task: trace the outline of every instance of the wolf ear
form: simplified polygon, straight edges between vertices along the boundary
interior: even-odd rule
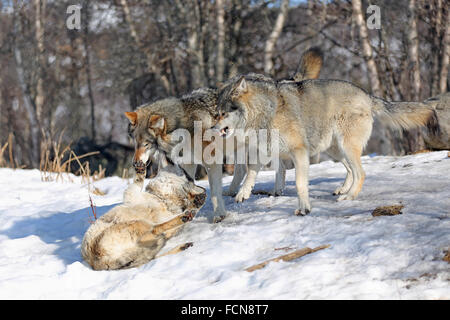
[[[136,112],[126,112],[124,113],[127,118],[128,118],[130,122],[133,126],[137,124],[137,120],[138,116]]]
[[[149,119],[149,128],[154,130],[156,133],[165,134],[166,132],[166,121],[163,116],[157,115],[151,115]]]
[[[235,87],[234,92],[236,94],[243,94],[247,92],[248,90],[247,82],[246,81],[244,76],[242,76],[238,81]]]

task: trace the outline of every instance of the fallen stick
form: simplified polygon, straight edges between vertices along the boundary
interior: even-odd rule
[[[267,264],[271,262],[286,261],[290,261],[311,253],[324,249],[328,248],[332,245],[327,244],[329,245],[323,245],[312,249],[308,247],[301,249],[295,251],[288,254],[277,257],[255,265],[247,268],[246,267],[245,271],[250,272],[264,268]]]

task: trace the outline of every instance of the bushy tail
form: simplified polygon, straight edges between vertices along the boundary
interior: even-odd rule
[[[373,101],[372,110],[375,116],[381,120],[385,124],[397,130],[403,129],[407,130],[432,124],[437,124],[437,119],[435,111],[435,104],[429,103],[426,104],[421,102],[389,102],[373,96]]]
[[[296,82],[302,81],[308,79],[317,79],[319,76],[323,62],[323,53],[318,47],[313,47],[304,52],[300,60],[299,65],[295,74],[293,78]]]

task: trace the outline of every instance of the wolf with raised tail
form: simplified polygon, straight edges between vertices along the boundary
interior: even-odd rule
[[[363,150],[371,134],[374,117],[396,129],[409,129],[425,125],[430,121],[436,121],[434,107],[430,104],[415,102],[389,102],[370,94],[363,89],[347,81],[334,80],[275,81],[270,78],[256,74],[233,77],[219,89],[217,117],[220,118],[214,128],[225,137],[230,137],[236,129],[250,130],[275,129],[279,131],[279,148],[281,158],[290,158],[294,161],[297,193],[299,199],[295,214],[300,215],[308,214],[311,210],[308,192],[308,179],[309,157],[324,151],[334,159],[343,163],[348,172],[344,184],[333,193],[338,196],[338,201],[355,199],[361,190],[365,177],[360,158]],[[255,177],[261,165],[249,164],[246,178],[237,196],[244,200],[249,197],[255,182]]]
[[[135,145],[134,165],[137,170],[144,170],[150,163],[151,156],[156,150],[155,137],[148,132],[148,127],[157,121],[163,119],[162,124],[169,134],[178,129],[187,129],[193,138],[194,134],[194,122],[198,121],[202,123],[202,133],[215,125],[217,120],[216,115],[218,92],[216,88],[200,88],[179,98],[167,98],[151,103],[142,105],[134,111],[124,113],[130,122],[129,127],[129,135],[133,138]],[[210,188],[211,200],[214,212],[213,221],[220,221],[226,214],[223,198],[222,183],[222,164],[203,164],[207,172]],[[296,72],[292,79],[283,80],[287,84],[306,77],[313,78],[318,78],[323,60],[323,53],[317,48],[311,48],[303,54]],[[246,171],[245,164],[235,165],[235,173],[229,189],[226,194],[233,195],[239,190],[239,186],[245,175]],[[277,174],[275,188],[275,193],[284,187],[284,166],[280,166],[280,170]],[[194,179],[197,164],[184,164],[182,168]],[[203,143],[202,150],[209,144]]]

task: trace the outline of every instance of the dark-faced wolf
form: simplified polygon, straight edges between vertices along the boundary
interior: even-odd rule
[[[148,132],[148,127],[154,122],[156,118],[165,120],[161,123],[169,134],[177,129],[186,129],[194,137],[194,122],[199,121],[202,125],[202,133],[216,124],[216,114],[218,91],[213,88],[201,88],[179,98],[169,98],[143,105],[134,111],[125,113],[130,122],[130,128],[129,132],[135,142],[134,166],[139,170],[149,165],[151,156],[155,151],[155,140]],[[222,183],[222,164],[203,164],[207,171],[211,194],[211,199],[214,212],[213,221],[220,221],[226,214],[223,198]],[[283,80],[287,82],[309,78],[317,78],[321,69],[323,58],[322,52],[315,47],[306,51],[302,56],[298,67],[293,79]],[[236,170],[228,194],[236,194],[240,184],[246,172],[246,166],[243,164],[235,166]],[[284,184],[284,171],[277,172],[275,190],[281,189]],[[194,179],[197,164],[184,164],[182,168]],[[209,144],[205,142],[201,147],[204,148]],[[280,166],[280,170],[284,170],[284,166]]]
[[[397,129],[407,129],[426,125],[429,120],[436,116],[432,105],[418,102],[389,102],[369,94],[364,90],[349,82],[336,80],[276,81],[261,75],[251,74],[232,78],[219,90],[218,113],[219,120],[215,127],[224,137],[237,129],[249,130],[276,129],[279,133],[280,158],[292,158],[295,166],[296,185],[299,201],[295,214],[302,215],[309,213],[311,209],[308,192],[308,179],[309,157],[324,151],[336,160],[342,162],[347,170],[347,176],[343,185],[333,193],[340,195],[337,200],[355,199],[362,187],[365,177],[360,158],[363,150],[371,134],[374,117],[378,117],[383,122]],[[244,198],[249,196],[254,185],[254,179],[260,167],[258,164],[249,164],[247,176],[240,190]]]

